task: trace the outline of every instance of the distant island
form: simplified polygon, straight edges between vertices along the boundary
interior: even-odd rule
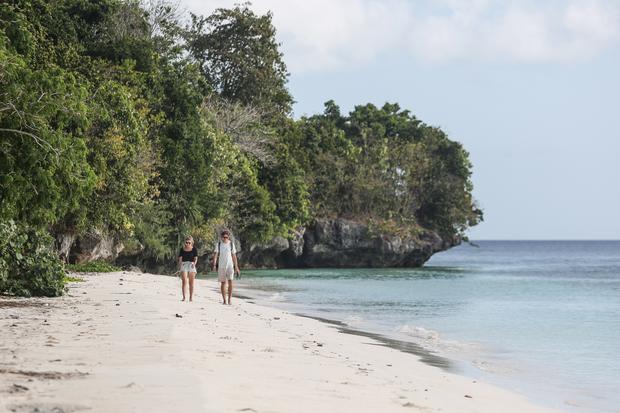
[[[472,167],[466,150],[437,127],[429,126],[395,103],[359,105],[345,114],[334,101],[326,101],[323,113],[295,118],[292,112],[294,100],[286,86],[289,76],[270,14],[256,14],[249,3],[186,19],[173,4],[102,0],[85,2],[30,0],[0,4],[0,293],[23,295],[59,295],[64,287],[63,263],[102,261],[156,270],[172,266],[181,241],[187,233],[194,237],[204,266],[220,228],[230,228],[242,255],[242,263],[247,267],[420,266],[434,253],[460,243],[467,229],[482,221],[482,212],[472,197]]]

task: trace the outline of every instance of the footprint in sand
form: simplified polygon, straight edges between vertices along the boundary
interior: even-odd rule
[[[62,413],[71,413],[86,410],[90,410],[91,408],[87,406],[78,405],[62,404],[40,403],[33,404],[21,404],[8,406],[10,411],[16,413],[33,413],[37,412]]]
[[[132,382],[126,385],[120,387],[122,388],[129,389],[131,389],[132,391],[136,391],[136,390],[140,391],[144,389],[143,386],[140,385],[135,383],[136,382]]]
[[[429,407],[417,405],[417,404],[410,402],[406,402],[400,405],[403,407],[406,407],[413,408],[417,409],[421,411],[433,411],[433,409]]]
[[[12,394],[17,393],[21,393],[25,392],[29,390],[29,388],[25,386],[17,384],[14,384],[9,388],[8,393]]]

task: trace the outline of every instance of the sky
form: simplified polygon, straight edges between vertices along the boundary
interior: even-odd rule
[[[296,117],[322,112],[324,102],[333,98],[345,113],[358,104],[396,102],[427,124],[441,127],[454,140],[461,142],[470,154],[473,165],[474,196],[486,215],[484,222],[469,231],[470,239],[620,239],[620,0],[255,0],[251,8],[260,14],[271,11],[284,58],[290,73],[289,88],[296,101],[294,112]],[[232,7],[236,1],[216,0],[181,0],[179,5],[193,13],[207,15],[218,7]]]

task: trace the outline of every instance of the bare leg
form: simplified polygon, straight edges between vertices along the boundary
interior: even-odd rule
[[[231,303],[231,299],[233,288],[233,282],[232,280],[228,280],[228,302],[229,306]]]
[[[223,304],[226,304],[226,282],[221,282],[221,292],[223,300]]]
[[[194,283],[195,278],[196,274],[195,272],[190,272],[189,275],[189,300],[190,302],[193,301]]]
[[[182,284],[182,301],[185,301],[186,297],[186,292],[187,277],[187,273],[185,272],[181,272]]]

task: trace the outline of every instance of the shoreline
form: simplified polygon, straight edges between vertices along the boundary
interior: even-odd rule
[[[382,334],[351,327],[344,322],[301,313],[293,313],[294,315],[313,319],[334,326],[340,333],[349,334],[372,339],[378,342],[374,345],[383,346],[417,356],[421,362],[433,367],[436,367],[445,371],[453,373],[453,362],[449,359],[445,357],[437,355],[433,352],[413,342],[395,339]]]
[[[472,357],[471,353],[448,352],[434,349],[418,342],[413,339],[396,334],[389,330],[382,329],[376,325],[353,326],[346,321],[346,316],[342,313],[338,313],[327,316],[319,315],[324,313],[312,309],[294,301],[286,300],[271,301],[265,296],[253,295],[252,291],[264,292],[264,290],[246,286],[242,286],[243,293],[242,297],[260,305],[278,309],[298,316],[317,320],[335,329],[340,333],[349,334],[370,338],[376,341],[373,345],[386,347],[417,356],[422,363],[471,380],[487,383],[522,396],[532,404],[563,412],[570,412],[572,408],[582,408],[583,406],[569,400],[564,400],[565,407],[559,406],[558,398],[549,397],[547,393],[532,391],[532,388],[515,390],[513,385],[523,383],[523,381],[516,381],[502,376],[495,371],[482,368],[475,365],[476,361],[480,362],[478,357]]]
[[[197,279],[195,302],[180,303],[178,280],[168,276],[126,272],[100,274],[79,274],[86,281],[71,284],[67,296],[53,299],[26,299],[0,298],[2,345],[0,357],[0,410],[19,412],[44,411],[66,412],[153,411],[215,412],[229,411],[268,412],[364,411],[477,412],[558,412],[531,403],[521,395],[426,364],[420,359],[425,355],[393,348],[372,333],[342,331],[321,321],[234,298],[232,306],[222,306],[214,280]]]

